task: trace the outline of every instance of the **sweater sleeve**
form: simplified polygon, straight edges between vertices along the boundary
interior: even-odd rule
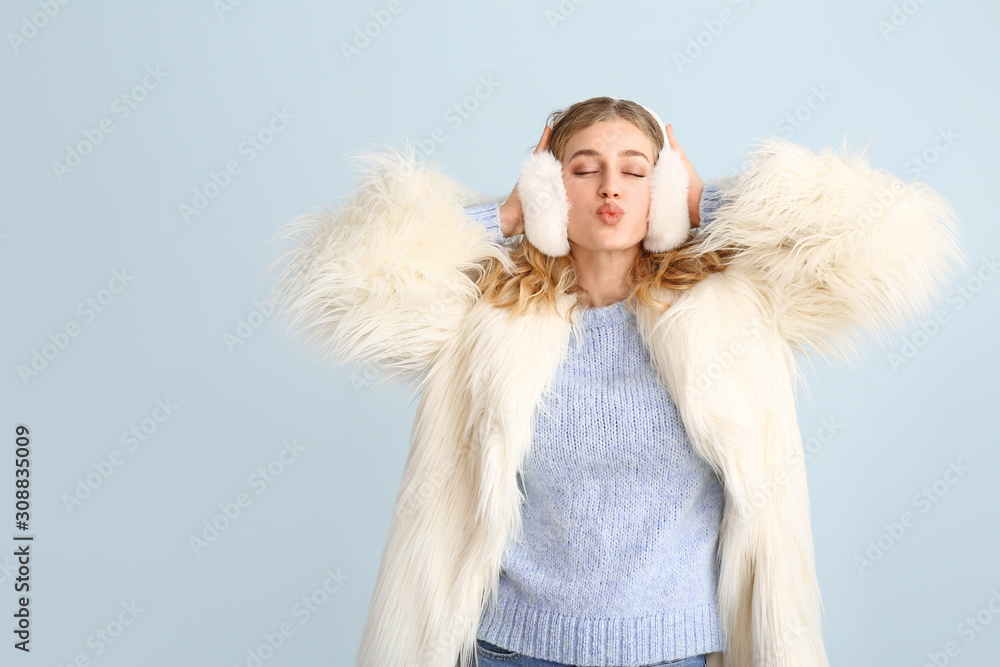
[[[698,226],[699,229],[704,229],[714,220],[716,211],[723,201],[727,187],[732,185],[737,176],[714,178],[705,181],[699,206],[699,212],[700,222]]]
[[[512,262],[501,244],[496,243],[500,227],[484,212],[481,224],[475,224],[465,210],[477,197],[429,164],[418,164],[412,152],[388,150],[361,152],[363,166],[356,191],[334,206],[297,217],[286,224],[277,237],[292,244],[272,262],[271,269],[280,268],[272,290],[286,339],[293,330],[312,350],[337,364],[373,366],[375,384],[388,380],[408,380],[421,387],[439,351],[452,338],[479,297],[475,281],[491,257],[512,268]]]
[[[503,243],[506,239],[502,234],[498,202],[487,202],[485,203],[465,207],[466,215],[478,225],[488,232],[491,240],[497,243]]]

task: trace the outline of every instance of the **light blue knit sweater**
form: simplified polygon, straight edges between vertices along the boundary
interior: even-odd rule
[[[723,635],[717,600],[717,545],[723,505],[723,485],[707,463],[694,453],[677,408],[666,388],[660,383],[638,333],[635,317],[622,302],[583,311],[578,336],[571,337],[568,357],[553,377],[552,393],[535,413],[532,445],[519,483],[527,499],[522,507],[524,535],[520,542],[512,542],[504,553],[497,605],[486,607],[477,637],[524,655],[566,664],[611,667],[639,666],[723,650]],[[466,208],[468,214],[503,243],[497,202]],[[703,227],[710,221],[723,179],[707,181],[700,206]]]

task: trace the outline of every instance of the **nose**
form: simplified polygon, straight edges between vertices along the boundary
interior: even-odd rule
[[[622,196],[621,177],[613,170],[606,170],[599,187],[599,193],[601,197],[618,199]]]

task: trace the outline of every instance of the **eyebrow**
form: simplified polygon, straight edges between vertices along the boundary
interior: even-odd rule
[[[618,152],[618,156],[631,157],[643,157],[649,163],[649,159],[643,152],[633,149],[624,149]],[[569,161],[580,155],[595,156],[599,156],[599,152],[594,149],[580,149],[570,156]]]

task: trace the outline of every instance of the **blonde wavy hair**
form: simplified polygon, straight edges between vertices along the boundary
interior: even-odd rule
[[[499,308],[515,308],[517,313],[523,313],[531,306],[539,307],[544,304],[554,308],[557,297],[563,294],[575,294],[579,297],[570,312],[588,307],[582,297],[587,291],[579,284],[573,254],[557,257],[546,256],[521,234],[508,244],[509,254],[515,266],[511,272],[495,259],[489,259],[476,283],[486,301]],[[726,248],[706,253],[699,252],[697,236],[693,234],[683,245],[664,253],[653,253],[641,247],[630,270],[629,281],[632,286],[625,305],[634,312],[638,304],[650,305],[663,313],[671,304],[656,299],[652,292],[661,287],[676,291],[688,290],[709,275],[724,270],[735,250]],[[552,111],[547,122],[552,128],[548,149],[561,161],[568,141],[575,133],[601,121],[627,120],[647,135],[654,147],[654,165],[663,147],[662,134],[654,117],[642,106],[632,101],[607,97],[595,97],[575,103],[564,110]]]

